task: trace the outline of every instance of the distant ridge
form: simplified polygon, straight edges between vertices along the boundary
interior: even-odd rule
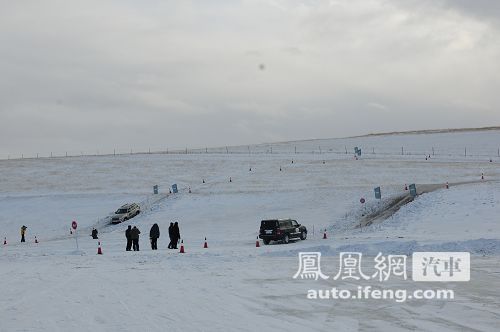
[[[391,132],[371,133],[367,134],[352,136],[339,137],[319,138],[315,138],[292,140],[283,141],[265,142],[253,144],[250,144],[254,146],[264,145],[283,144],[305,142],[309,142],[329,140],[333,139],[337,140],[370,137],[384,136],[395,135],[409,135],[430,134],[445,133],[468,132],[491,131],[500,130],[500,126],[492,126],[488,127],[468,128],[459,128],[437,129],[416,130],[408,131],[397,131]],[[237,145],[231,147],[244,147],[249,145]]]
[[[402,131],[389,132],[377,133],[372,133],[363,135],[346,137],[351,138],[370,137],[375,136],[398,135],[402,135],[423,134],[450,133],[461,132],[474,132],[481,131],[500,130],[500,126],[490,126],[492,127],[469,128],[434,129],[430,130],[424,130]]]

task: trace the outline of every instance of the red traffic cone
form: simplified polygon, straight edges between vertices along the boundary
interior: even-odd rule
[[[325,229],[323,237],[323,239],[327,239],[326,229]]]
[[[70,231],[70,235],[74,234],[73,233],[71,228]]]
[[[205,240],[203,248],[208,248],[207,240],[205,236]]]
[[[256,243],[256,247],[260,247],[260,244],[258,236],[257,235]]]
[[[181,240],[181,245],[179,253],[185,253],[184,245],[183,244],[183,240]]]
[[[188,192],[191,193],[192,193],[191,188],[189,186]]]
[[[6,245],[7,245],[6,237],[5,236],[3,244]]]
[[[36,235],[35,238],[35,244],[38,244],[38,241]]]
[[[408,189],[407,185],[405,183],[405,187],[404,190],[407,191]]]
[[[232,182],[232,178],[230,176],[229,182]]]
[[[98,249],[97,253],[98,255],[102,255],[103,254],[102,251],[101,246],[99,241],[98,244]]]
[[[447,189],[449,189],[449,184],[447,181],[445,187]]]
[[[481,178],[481,180],[484,180],[484,173],[482,173]]]

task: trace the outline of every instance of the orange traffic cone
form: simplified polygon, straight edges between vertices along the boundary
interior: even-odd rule
[[[229,182],[232,182],[232,178],[230,176]]]
[[[481,180],[484,180],[484,173],[482,173],[481,178]]]
[[[71,228],[70,231],[70,235],[74,234],[73,233]]]
[[[258,236],[257,235],[256,243],[256,247],[260,247],[260,244]]]
[[[447,181],[445,187],[447,189],[449,189],[449,184]]]
[[[323,239],[327,239],[326,229],[325,229],[323,237]]]
[[[203,248],[208,248],[207,240],[205,236],[205,240]]]
[[[185,253],[183,242],[183,240],[181,240],[181,245],[179,253]]]
[[[35,238],[35,244],[38,244],[38,241],[36,235]]]
[[[188,192],[191,193],[192,193],[190,186]]]
[[[97,253],[98,255],[102,255],[103,254],[102,251],[100,243],[100,240],[98,243],[98,249]]]
[[[7,245],[6,237],[5,236],[3,244],[6,245]]]
[[[408,189],[407,185],[405,183],[405,191],[409,190]]]

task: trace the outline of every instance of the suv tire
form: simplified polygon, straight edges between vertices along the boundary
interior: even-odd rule
[[[300,239],[301,237],[301,240],[306,240],[307,236],[307,233],[303,231],[301,233]]]
[[[263,242],[265,245],[269,245],[270,244],[270,240],[268,239],[264,239]]]
[[[284,244],[288,244],[289,242],[289,238],[288,234],[285,234],[283,238],[283,242]]]

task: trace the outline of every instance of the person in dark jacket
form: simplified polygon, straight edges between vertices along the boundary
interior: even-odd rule
[[[130,224],[125,232],[125,235],[127,240],[126,251],[131,251],[132,246],[131,231],[132,230]]]
[[[168,249],[173,249],[174,245],[173,246],[174,240],[173,241],[174,236],[173,228],[174,224],[171,222],[168,230],[169,234],[170,242],[168,246]]]
[[[159,227],[156,223],[151,227],[150,233],[150,237],[152,250],[157,250],[157,240],[160,236],[160,232]]]
[[[93,228],[91,235],[93,239],[98,239],[98,233],[97,229]]]
[[[24,224],[21,228],[21,242],[25,242],[25,236],[27,228]]]
[[[135,226],[134,226],[130,232],[132,242],[133,250],[135,251],[139,251],[139,234],[141,233],[139,229]]]
[[[178,224],[178,222],[175,222],[173,226],[173,249],[177,249],[177,246],[180,239],[180,232]]]

